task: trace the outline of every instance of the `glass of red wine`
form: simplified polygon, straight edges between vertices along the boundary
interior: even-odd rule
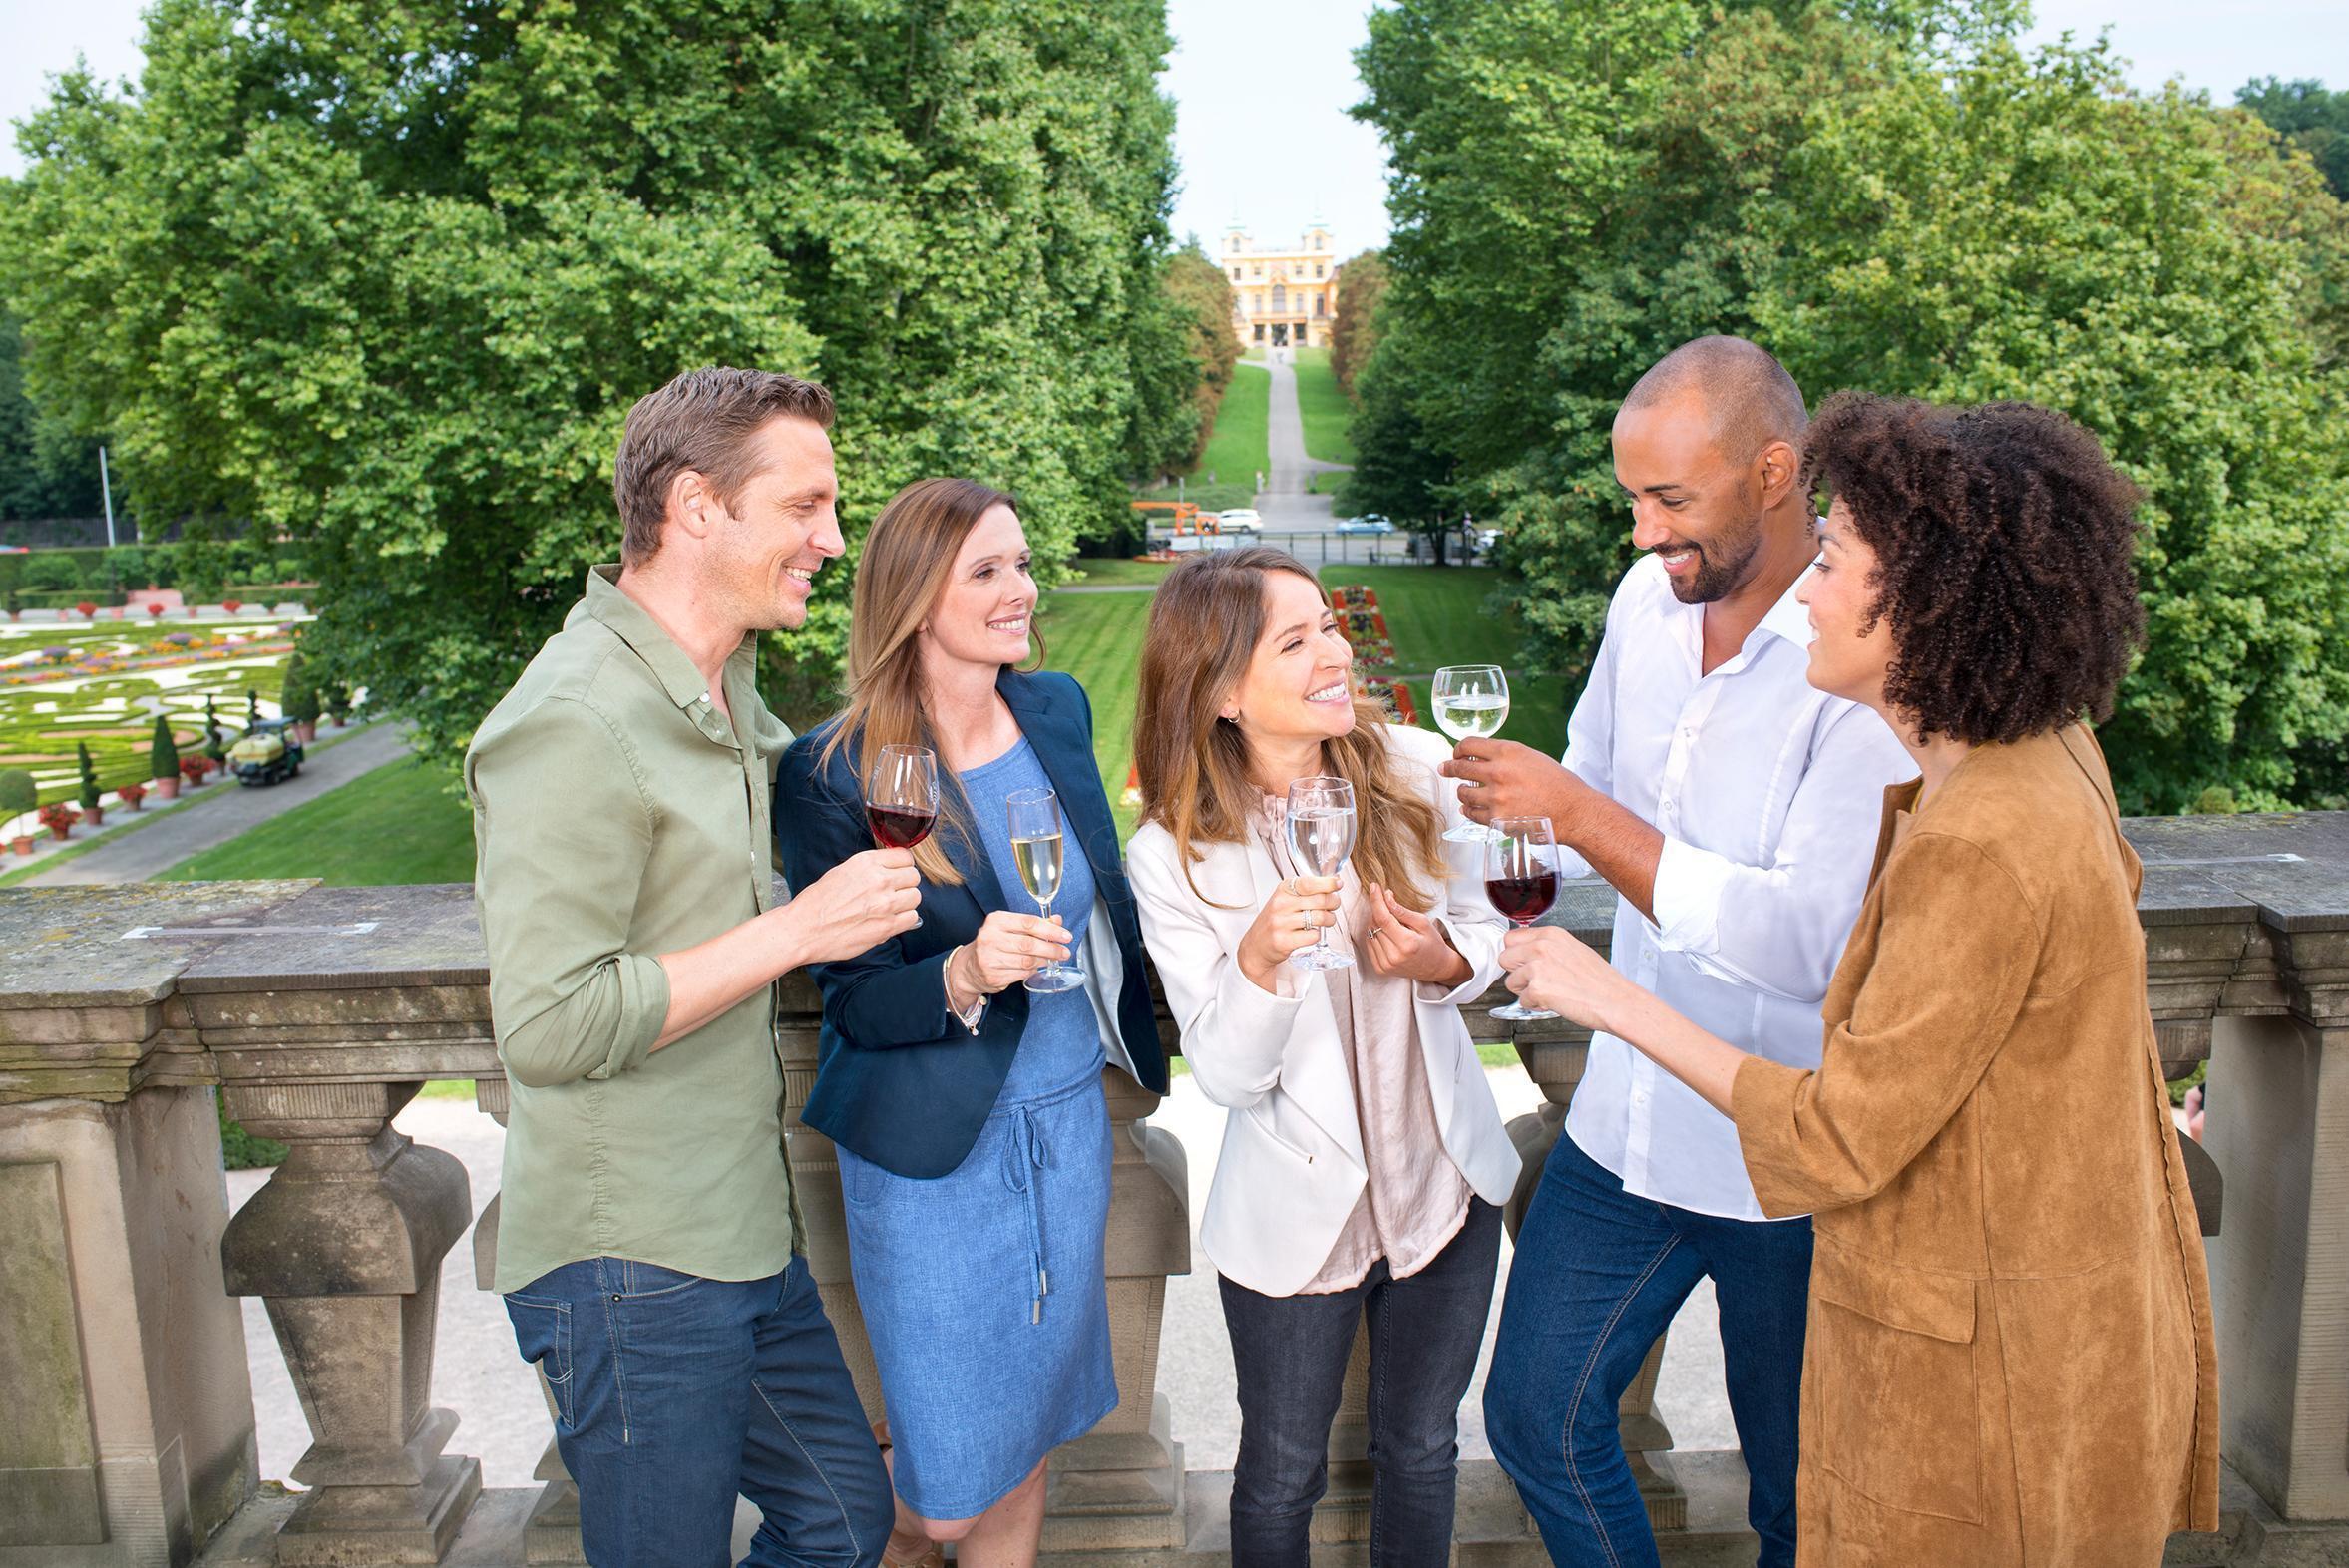
[[[865,809],[874,838],[880,847],[912,849],[929,837],[936,823],[940,799],[936,754],[929,748],[907,745],[885,745],[875,754],[866,772]]]
[[[1491,836],[1483,848],[1485,889],[1491,905],[1516,927],[1530,927],[1552,908],[1557,894],[1558,880],[1554,832],[1549,818],[1498,818],[1490,824]],[[1490,1016],[1507,1022],[1556,1018],[1560,1014],[1513,1001],[1492,1010]]]

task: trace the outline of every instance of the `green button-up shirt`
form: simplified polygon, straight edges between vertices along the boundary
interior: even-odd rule
[[[782,1074],[774,1035],[774,986],[765,987],[693,1033],[654,1053],[670,997],[658,955],[690,948],[753,918],[772,903],[770,797],[777,759],[792,737],[754,690],[755,639],[747,636],[721,672],[730,724],[687,655],[616,584],[616,567],[590,572],[585,596],[478,730],[464,765],[477,842],[477,899],[489,956],[493,1019],[512,1094],[494,1285],[513,1292],[561,1265],[601,1255],[630,1259],[719,1280],[757,1279],[782,1271],[795,1248],[794,1220],[781,1125]]]

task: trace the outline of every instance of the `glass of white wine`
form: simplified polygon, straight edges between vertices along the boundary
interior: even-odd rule
[[[1285,824],[1293,863],[1301,874],[1335,878],[1341,875],[1356,844],[1358,825],[1355,792],[1348,780],[1319,775],[1294,782],[1289,788]],[[1333,970],[1354,966],[1352,953],[1330,946],[1330,926],[1324,925],[1313,945],[1291,954],[1291,963],[1306,970]]]
[[[1041,917],[1049,918],[1061,883],[1064,848],[1063,824],[1056,796],[1051,789],[1028,789],[1014,792],[1007,797],[1008,827],[1013,856],[1023,887],[1038,904]],[[1068,990],[1084,983],[1084,975],[1076,966],[1055,961],[1044,964],[1023,981],[1028,991],[1048,993]]]
[[[1509,714],[1509,696],[1505,674],[1498,665],[1481,664],[1442,667],[1435,672],[1431,694],[1433,716],[1439,729],[1456,744],[1470,738],[1488,738],[1498,734]],[[1481,843],[1489,840],[1489,830],[1465,821],[1442,835],[1448,842]]]

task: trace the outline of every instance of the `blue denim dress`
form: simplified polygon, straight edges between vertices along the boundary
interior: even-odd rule
[[[1004,1086],[975,1146],[955,1172],[930,1181],[899,1176],[842,1148],[838,1150],[855,1286],[881,1377],[899,1497],[926,1519],[976,1516],[1014,1488],[1052,1448],[1087,1431],[1117,1405],[1104,1278],[1104,1241],[1110,1194],[1110,1128],[1099,1079],[1105,1058],[1088,985],[1030,997],[1029,1015]],[[1013,906],[1032,914],[1012,859],[1004,801],[1014,790],[1051,787],[1040,762],[1023,738],[1004,757],[959,775],[996,879]],[[1071,837],[1053,912],[1081,935],[1096,897],[1090,867]]]

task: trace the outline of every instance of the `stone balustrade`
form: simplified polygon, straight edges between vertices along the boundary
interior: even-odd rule
[[[150,1564],[510,1564],[578,1561],[577,1500],[551,1440],[533,1488],[485,1490],[451,1414],[433,1403],[434,1325],[446,1256],[473,1223],[476,1275],[450,1288],[486,1288],[498,1202],[476,1214],[463,1167],[395,1130],[391,1121],[425,1079],[472,1078],[483,1113],[506,1114],[470,891],[464,887],[338,889],[285,882],[0,891],[0,1566]],[[2226,1471],[2224,1529],[2172,1542],[2172,1565],[2349,1563],[2349,814],[2137,821],[2151,1001],[2173,1076],[2207,1057],[2212,1087],[2205,1144],[2190,1150],[2216,1294]],[[1045,1552],[1053,1563],[1143,1567],[1222,1562],[1226,1476],[1185,1470],[1182,1414],[1155,1385],[1167,1277],[1193,1268],[1185,1149],[1148,1119],[1157,1099],[1113,1073],[1114,1191],[1107,1258],[1120,1407],[1054,1456]],[[1678,1450],[1651,1405],[1660,1345],[1622,1407],[1622,1430],[1672,1564],[1752,1562],[1737,1454]],[[833,1149],[794,1119],[789,1138],[814,1270],[870,1410],[879,1398],[848,1268]],[[261,1298],[312,1432],[286,1490],[258,1484],[240,1295]],[[1557,1022],[1505,1031],[1478,1005],[1469,1015],[1479,1039],[1511,1039],[1546,1102],[1511,1125],[1533,1180],[1581,1071],[1587,1037]],[[1330,1562],[1362,1561],[1369,1485],[1359,1346],[1355,1378],[1332,1436],[1331,1489],[1316,1526]],[[1458,1562],[1499,1565],[1544,1560],[1506,1481],[1486,1462],[1463,1471]],[[249,1130],[287,1143],[288,1159],[231,1221],[220,1175],[214,1092]],[[816,994],[799,976],[785,983],[780,1041],[790,1105],[803,1101],[815,1067]],[[1588,884],[1571,889],[1552,918],[1603,944],[1612,900]]]

